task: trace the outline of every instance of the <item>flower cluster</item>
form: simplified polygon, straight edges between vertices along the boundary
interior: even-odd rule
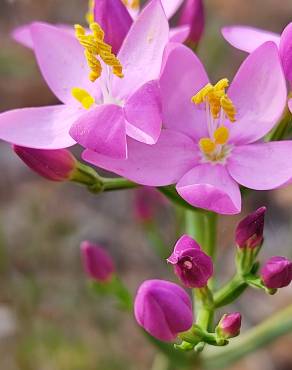
[[[212,312],[217,308],[226,304],[226,298],[230,296],[231,300],[239,294],[248,286],[260,288],[273,295],[276,289],[288,286],[292,280],[292,262],[284,257],[273,257],[261,267],[260,276],[257,276],[257,254],[263,243],[264,217],[266,208],[261,207],[242,220],[237,227],[235,240],[239,253],[238,259],[246,262],[238,266],[238,276],[243,280],[234,290],[234,286],[223,288],[225,302],[220,302],[220,294],[213,294],[208,282],[214,273],[213,263],[211,257],[204,253],[200,246],[194,239],[187,235],[182,236],[177,242],[171,256],[166,260],[174,266],[174,271],[183,285],[187,288],[193,288],[197,299]],[[240,334],[242,315],[238,312],[224,314],[215,329],[214,333],[207,333],[203,331],[210,326],[205,327],[205,322],[198,318],[192,317],[192,310],[190,298],[178,285],[166,281],[156,280],[150,280],[143,283],[137,293],[135,303],[135,314],[137,322],[148,332],[158,339],[165,341],[172,341],[179,337],[182,341],[181,348],[194,348],[201,341],[215,345],[225,345],[227,340]],[[184,344],[189,341],[190,347]]]
[[[79,24],[72,28],[36,22],[17,29],[13,35],[20,42],[32,48],[44,78],[51,89],[62,104],[48,107],[17,109],[0,114],[0,138],[16,145],[34,149],[53,150],[69,147],[77,143],[84,147],[83,159],[89,163],[122,176],[138,184],[153,186],[176,185],[177,192],[184,200],[193,206],[223,214],[235,214],[241,211],[240,186],[258,190],[273,189],[288,183],[292,176],[292,163],[285,159],[292,155],[292,141],[265,142],[261,139],[278,124],[287,104],[286,78],[291,79],[291,25],[287,26],[281,37],[249,29],[235,27],[224,29],[223,34],[234,45],[250,52],[230,85],[228,79],[222,79],[214,85],[210,83],[203,65],[191,49],[180,43],[188,39],[192,45],[199,41],[204,27],[203,6],[201,1],[186,1],[182,7],[177,28],[169,30],[168,20],[182,4],[182,0],[168,1],[152,0],[140,11],[139,2],[114,0],[91,2],[88,31]],[[248,39],[245,33],[253,33],[252,41],[247,47],[244,43]]]

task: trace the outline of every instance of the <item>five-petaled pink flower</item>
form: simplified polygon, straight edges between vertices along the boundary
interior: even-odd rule
[[[202,64],[190,50],[182,45],[170,44],[165,53],[165,61],[160,81],[162,95],[163,117],[164,128],[156,145],[149,146],[130,140],[127,160],[112,160],[87,149],[83,154],[83,158],[93,164],[126,177],[141,184],[155,186],[175,184],[178,192],[191,205],[224,214],[235,214],[241,212],[241,197],[239,185],[258,190],[267,190],[281,186],[291,177],[292,169],[292,141],[286,141],[265,143],[261,140],[277,123],[285,108],[287,96],[286,84],[277,48],[273,42],[266,42],[247,57],[241,66],[226,94],[224,88],[227,84],[227,80],[222,80],[214,86],[207,85],[209,80]],[[201,100],[201,104],[195,105],[190,99],[197,92],[197,104]]]
[[[92,45],[87,48],[79,42],[85,29],[78,28],[80,39],[57,27],[41,23],[34,23],[30,28],[36,58],[42,73],[49,87],[63,104],[53,106],[12,110],[0,115],[0,139],[22,146],[41,149],[57,149],[72,146],[77,142],[83,146],[106,156],[117,158],[127,158],[127,138],[129,137],[147,144],[154,144],[158,139],[161,129],[161,103],[158,80],[164,48],[169,39],[169,27],[160,0],[152,0],[135,21],[124,42],[116,59],[111,54],[110,62],[106,64],[107,58],[101,59],[102,75],[94,81],[87,77],[94,67],[94,74],[98,68],[94,59],[94,66],[89,68],[89,58],[92,63]],[[120,78],[112,73],[115,67],[110,63],[121,63],[124,78]],[[102,37],[100,31],[92,30],[94,37]],[[89,56],[84,56],[84,47]]]

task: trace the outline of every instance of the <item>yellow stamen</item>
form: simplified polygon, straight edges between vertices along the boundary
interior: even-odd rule
[[[102,67],[100,62],[97,58],[98,56],[102,59],[104,63],[111,67],[112,67],[112,73],[121,78],[123,77],[122,65],[116,56],[112,52],[111,46],[107,44],[104,40],[104,32],[98,23],[94,22],[89,25],[92,32],[92,35],[86,35],[85,29],[79,25],[75,25],[75,34],[80,44],[84,47],[85,51],[85,56],[89,67],[91,71],[89,76],[90,82],[95,82],[100,76],[102,71]]]
[[[236,109],[232,101],[227,95],[228,94],[225,94],[221,97],[220,102],[221,106],[226,115],[231,122],[235,122],[236,121],[235,117],[236,113]]]
[[[216,144],[218,144],[222,145],[226,144],[229,138],[229,131],[227,127],[223,126],[221,126],[216,129],[214,133],[214,139]]]
[[[224,112],[230,121],[233,122],[235,121],[236,110],[234,105],[232,101],[228,96],[225,91],[229,84],[228,79],[224,78],[217,82],[214,86],[209,83],[202,88],[197,94],[192,97],[192,102],[195,104],[200,104],[204,102],[208,102],[210,107],[211,114],[214,119],[218,119],[222,107]]]
[[[86,20],[89,25],[94,22],[94,12],[95,0],[89,0],[88,3],[88,12],[86,14]]]
[[[192,97],[192,102],[195,104],[200,104],[206,101],[206,97],[208,96],[211,91],[213,91],[214,87],[209,83],[203,87],[199,92]]]
[[[90,109],[93,104],[95,103],[95,99],[85,90],[80,88],[72,88],[71,91],[72,96],[81,103],[84,108],[86,109]]]
[[[140,0],[122,0],[123,4],[128,8],[130,8],[134,10],[139,9],[140,5]]]
[[[201,150],[206,154],[209,154],[213,152],[216,148],[216,144],[209,138],[201,138],[199,141],[199,145]]]

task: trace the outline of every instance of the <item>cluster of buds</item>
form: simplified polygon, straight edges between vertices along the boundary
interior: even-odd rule
[[[185,350],[202,348],[201,343],[207,343],[218,346],[227,344],[228,340],[240,334],[242,317],[240,313],[236,312],[224,314],[213,333],[205,330],[209,327],[200,326],[199,313],[196,323],[189,295],[178,285],[166,281],[156,280],[151,280],[143,283],[137,293],[135,304],[135,317],[140,326],[153,336],[162,341],[172,341],[180,337],[182,343],[177,347]],[[263,265],[259,276],[257,275],[258,265],[256,258],[263,243],[264,219],[266,211],[266,207],[261,207],[242,220],[236,228],[235,239],[238,250],[237,261],[238,272],[244,284],[263,289],[270,293],[277,289],[289,285],[292,279],[292,262],[284,257],[273,257]],[[209,279],[213,276],[213,263],[211,257],[206,254],[198,243],[188,235],[183,235],[177,242],[167,262],[173,265],[175,274],[186,288],[196,289],[196,298],[200,298],[207,309],[213,310],[217,307],[212,292],[208,286]]]

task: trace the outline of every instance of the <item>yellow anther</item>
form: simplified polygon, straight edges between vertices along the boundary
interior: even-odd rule
[[[225,94],[221,97],[220,102],[221,106],[226,115],[231,122],[235,122],[236,120],[235,116],[236,114],[236,109],[232,101],[227,95],[228,94]]]
[[[123,4],[128,8],[130,8],[134,10],[139,9],[140,5],[140,0],[122,0]]]
[[[224,90],[225,92],[225,90],[229,85],[229,80],[226,78],[219,80],[214,86],[214,90],[216,91],[220,91]]]
[[[229,132],[228,128],[224,126],[221,126],[215,130],[214,135],[214,139],[216,144],[218,144],[222,145],[226,144],[229,138]]]
[[[195,104],[200,104],[206,101],[207,96],[214,90],[214,87],[209,83],[203,87],[199,92],[192,97],[192,102]]]
[[[95,103],[95,99],[85,90],[80,88],[72,88],[71,91],[72,96],[81,103],[84,108],[86,109],[90,109],[93,104]]]
[[[217,82],[214,86],[209,83],[202,88],[197,94],[192,97],[192,102],[196,104],[200,104],[204,102],[208,102],[210,107],[211,114],[214,119],[218,119],[220,114],[221,108],[222,108],[224,112],[230,121],[233,122],[235,121],[236,110],[231,100],[227,95],[225,91],[229,84],[228,79],[224,78]]]
[[[206,154],[210,154],[211,153],[216,149],[216,145],[214,141],[213,141],[209,138],[201,138],[199,141],[199,145],[202,152]]]
[[[98,57],[102,59],[104,63],[111,67],[112,67],[112,73],[121,78],[123,77],[122,66],[120,62],[116,56],[112,52],[111,46],[107,44],[104,40],[104,32],[98,23],[94,22],[89,25],[92,32],[92,35],[86,35],[86,31],[83,27],[79,25],[75,25],[75,34],[80,44],[84,47],[85,51],[85,56],[89,67],[91,71],[89,75],[90,82],[93,82],[100,77],[102,71],[102,67]]]
[[[93,22],[94,22],[94,12],[95,0],[89,0],[88,3],[88,12],[86,14],[86,20],[89,25]]]

